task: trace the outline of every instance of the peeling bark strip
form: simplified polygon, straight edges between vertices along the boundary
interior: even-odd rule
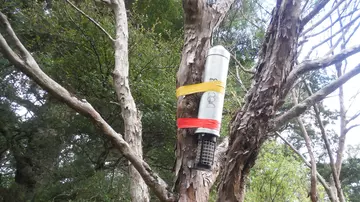
[[[265,37],[265,41],[259,55],[259,62],[257,66],[253,84],[246,96],[246,103],[233,119],[231,125],[229,147],[227,151],[226,162],[218,192],[218,202],[227,202],[244,201],[245,186],[246,179],[249,173],[250,169],[254,164],[261,146],[266,139],[270,121],[273,117],[276,111],[278,106],[282,104],[281,91],[287,76],[294,66],[293,62],[296,55],[297,45],[299,30],[300,1],[286,0],[282,1],[278,1]]]
[[[210,47],[210,42],[213,31],[220,23],[229,9],[234,0],[222,0],[212,5],[208,5],[206,0],[183,0],[184,18],[185,16],[184,29],[185,38],[180,66],[177,75],[177,87],[201,82],[203,72],[207,53]],[[177,142],[176,155],[177,159],[175,167],[176,183],[175,185],[179,193],[179,201],[186,202],[204,202],[208,201],[209,193],[210,188],[216,178],[219,169],[215,168],[213,172],[199,171],[193,169],[196,152],[196,138],[192,129],[178,129],[177,134]],[[177,118],[192,118],[197,117],[200,98],[199,94],[194,94],[178,98]],[[214,165],[220,165],[216,163]]]

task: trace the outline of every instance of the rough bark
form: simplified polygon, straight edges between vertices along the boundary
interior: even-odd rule
[[[180,66],[177,75],[177,87],[191,84],[200,83],[202,78],[207,52],[210,47],[210,43],[213,31],[223,19],[233,0],[223,0],[209,6],[205,0],[183,0],[184,18],[184,45],[182,51],[182,56]],[[210,172],[200,171],[193,169],[196,152],[196,146],[197,140],[194,135],[194,130],[184,129],[177,130],[177,143],[176,154],[177,160],[174,169],[176,177],[175,185],[179,195],[179,201],[184,202],[204,202],[208,201],[210,187],[217,176]],[[200,94],[194,94],[181,97],[178,99],[177,114],[177,118],[190,117],[197,117],[198,109],[200,98]]]
[[[115,67],[113,72],[113,76],[115,89],[121,108],[121,112],[124,122],[124,136],[125,140],[140,159],[143,157],[142,146],[142,128],[140,112],[137,110],[136,105],[130,90],[129,81],[129,72],[128,49],[128,28],[125,4],[123,0],[112,0],[112,5],[115,17],[116,37],[114,42],[115,56]],[[133,165],[129,165],[130,185],[130,194],[133,202],[148,202],[150,199],[148,188],[141,176]]]
[[[290,0],[279,1],[273,12],[272,19],[268,28],[263,46],[259,54],[259,62],[257,66],[252,86],[246,96],[246,103],[237,113],[231,122],[229,147],[227,151],[226,164],[222,174],[222,177],[218,192],[218,202],[227,202],[244,201],[246,179],[249,173],[250,169],[254,164],[259,151],[260,147],[266,139],[269,127],[269,122],[273,117],[278,106],[282,104],[280,97],[282,88],[286,80],[287,76],[293,67],[293,62],[296,55],[299,28],[300,2]]]

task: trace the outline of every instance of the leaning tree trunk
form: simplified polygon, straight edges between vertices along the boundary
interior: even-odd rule
[[[180,66],[177,75],[177,87],[201,82],[202,75],[204,68],[207,53],[210,47],[210,43],[213,31],[223,19],[233,0],[225,0],[216,4],[210,5],[204,0],[183,0],[184,15],[185,19],[184,26],[184,44],[182,52],[182,56]],[[186,129],[179,129],[177,132],[177,149],[176,151],[177,159],[175,167],[176,185],[179,195],[179,201],[186,202],[204,202],[208,201],[210,188],[214,181],[213,174],[202,171],[193,170],[196,151],[196,138],[194,135],[194,130]],[[178,118],[189,117],[197,117],[200,98],[200,94],[194,94],[185,96],[179,98],[178,102],[177,115]]]
[[[259,60],[253,82],[252,86],[246,96],[245,103],[243,107],[237,112],[235,117],[231,120],[229,147],[227,151],[226,161],[218,191],[218,202],[227,202],[244,201],[246,179],[249,173],[250,169],[254,164],[259,152],[260,147],[267,138],[267,135],[271,127],[270,120],[273,118],[278,107],[282,105],[284,97],[287,93],[282,90],[288,75],[293,67],[296,54],[300,22],[299,18],[300,12],[300,1],[286,0],[282,1],[278,1],[278,4],[274,10],[272,18],[266,34],[265,40],[259,54]]]

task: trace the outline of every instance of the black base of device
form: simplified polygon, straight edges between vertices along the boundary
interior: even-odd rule
[[[212,166],[214,162],[214,157],[216,145],[217,136],[216,136],[212,134],[204,133],[197,133],[198,138],[197,145],[197,152],[195,162],[195,168],[201,170],[211,170]]]

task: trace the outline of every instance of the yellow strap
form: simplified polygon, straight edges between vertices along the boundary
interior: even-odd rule
[[[220,93],[224,93],[225,91],[225,86],[223,82],[219,81],[208,81],[210,82],[206,82],[195,84],[178,87],[176,91],[176,95],[177,97],[190,94],[209,91],[214,91]]]

